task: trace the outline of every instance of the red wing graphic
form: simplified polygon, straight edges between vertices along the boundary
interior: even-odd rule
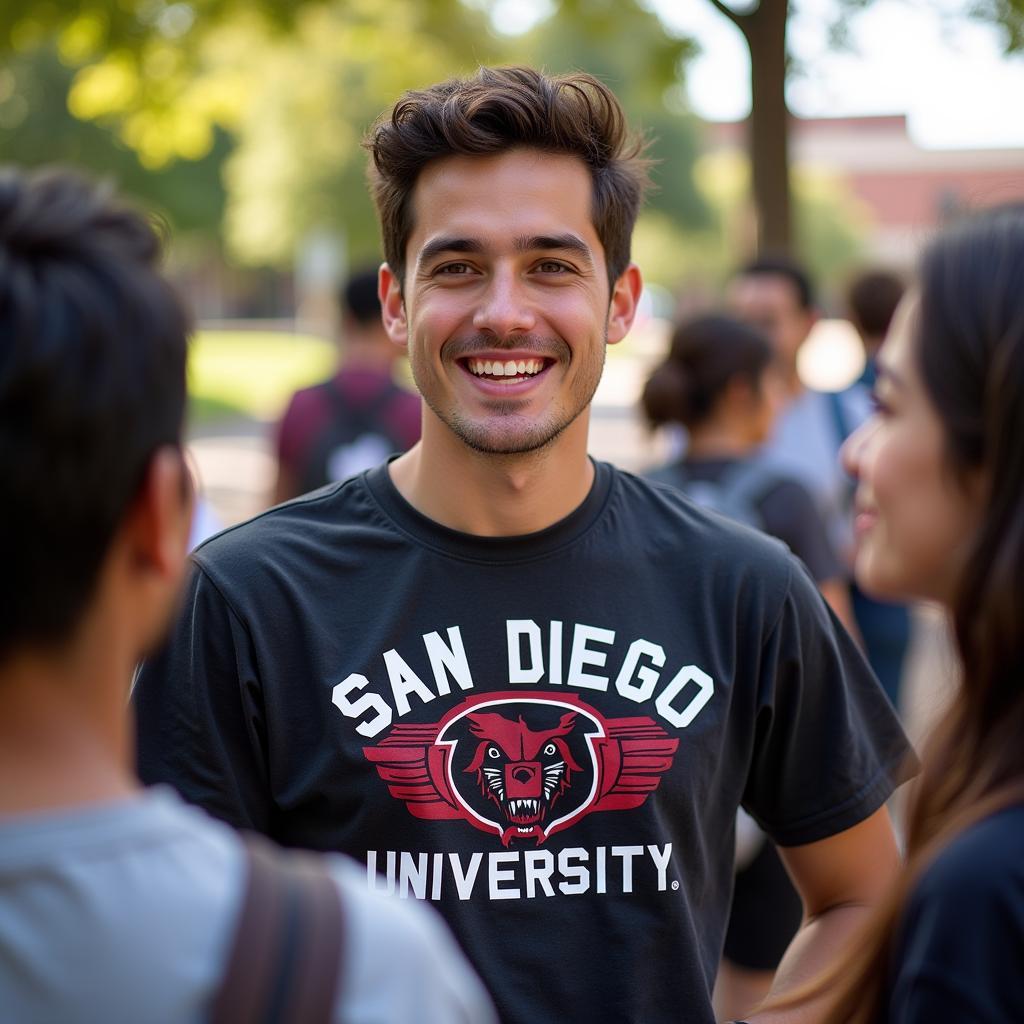
[[[443,765],[449,751],[434,745],[439,729],[438,722],[419,725],[396,725],[377,747],[364,747],[364,753],[368,760],[374,763],[381,778],[387,785],[392,797],[405,802],[408,810],[415,817],[429,819],[456,819],[464,817],[449,793],[440,791],[434,780],[443,780],[446,776]],[[428,764],[428,756],[436,770],[432,773]]]
[[[608,739],[602,750],[603,766],[601,795],[592,810],[596,811],[633,809],[642,805],[649,794],[658,788],[662,776],[672,765],[680,741],[669,737],[665,730],[648,717],[607,719]]]
[[[463,819],[478,829],[499,834],[506,845],[512,840],[541,842],[594,811],[618,811],[639,808],[659,786],[663,775],[671,767],[680,742],[649,717],[605,719],[574,695],[560,696],[557,702],[546,695],[524,693],[507,695],[493,694],[471,698],[437,723],[395,725],[379,744],[362,748],[395,799],[402,801],[414,817],[433,820]],[[447,731],[464,718],[472,744],[456,764],[449,761],[457,744]],[[592,726],[587,742],[570,751],[566,738],[585,725]],[[550,705],[550,721],[538,719],[531,727],[522,717]]]

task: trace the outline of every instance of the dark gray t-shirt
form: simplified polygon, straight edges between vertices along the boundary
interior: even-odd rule
[[[215,814],[290,844],[349,852],[366,865],[368,885],[431,901],[441,910],[490,989],[505,1021],[608,1020],[708,1022],[732,881],[734,820],[740,802],[780,844],[811,843],[852,826],[880,807],[896,784],[908,747],[893,713],[855,646],[834,621],[802,566],[777,542],[708,514],[676,492],[598,464],[592,492],[570,516],[539,533],[513,538],[476,537],[452,531],[420,515],[399,496],[385,467],[263,514],[201,547],[181,617],[167,649],[143,669],[137,688],[140,770],[145,780],[169,782]]]

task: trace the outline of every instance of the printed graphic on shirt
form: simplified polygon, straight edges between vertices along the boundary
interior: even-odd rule
[[[570,827],[589,813],[638,808],[658,786],[664,772],[671,768],[679,742],[649,717],[606,718],[573,694],[556,696],[545,692],[508,691],[468,697],[434,724],[396,724],[378,745],[363,748],[393,797],[404,802],[412,815],[425,819],[462,819],[481,830],[498,836],[506,848],[516,839],[541,845],[551,834]]]

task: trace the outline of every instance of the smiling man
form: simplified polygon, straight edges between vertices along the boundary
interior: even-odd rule
[[[607,349],[628,333],[642,285],[629,245],[645,184],[645,162],[612,93],[587,74],[553,78],[525,68],[494,69],[407,95],[375,127],[368,142],[386,257],[380,280],[384,325],[395,343],[406,347],[424,403],[422,442],[385,466],[275,509],[200,548],[185,610],[169,648],[143,670],[137,689],[142,776],[166,782],[234,824],[262,830],[288,844],[349,851],[365,863],[367,886],[434,903],[447,918],[508,1021],[713,1021],[710,999],[730,896],[736,807],[742,803],[780,844],[805,902],[807,920],[784,965],[780,985],[801,979],[835,953],[896,869],[896,852],[883,804],[899,777],[906,741],[857,650],[827,612],[808,576],[780,545],[698,510],[682,497],[587,457],[589,409]]]

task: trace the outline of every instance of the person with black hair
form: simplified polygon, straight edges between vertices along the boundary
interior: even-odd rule
[[[184,572],[193,494],[182,448],[188,315],[159,269],[160,244],[148,220],[68,171],[25,174],[3,169],[0,181],[0,492],[3,581],[0,590],[0,1013],[5,1021],[175,1024],[270,1019],[326,1023],[428,1020],[441,1024],[493,1020],[486,996],[436,916],[365,890],[360,869],[338,857],[315,861],[244,845],[238,835],[165,789],[143,793],[133,770],[133,729],[126,706],[133,668],[160,640],[176,605]]]
[[[918,274],[879,353],[874,415],[843,446],[844,463],[856,482],[856,578],[866,591],[883,598],[935,601],[950,611],[962,670],[957,691],[924,746],[922,770],[909,804],[906,868],[847,956],[805,989],[777,1002],[777,1013],[814,1011],[826,1024],[930,1024],[941,1021],[1016,1024],[1024,1017],[1024,630],[1024,208],[1018,203],[978,213],[948,227],[930,243],[920,261]]]
[[[758,456],[782,405],[782,386],[770,342],[759,330],[732,317],[712,314],[696,317],[675,327],[667,356],[646,382],[640,403],[652,428],[672,423],[685,427],[688,442],[684,457],[646,474],[652,479],[680,488],[694,500],[783,541],[805,564],[828,603],[845,596],[844,572],[830,545],[820,513],[804,485]],[[740,1015],[762,1001],[770,989],[776,968],[801,921],[802,905],[772,843],[744,816],[738,820],[737,874],[720,973],[716,985],[716,1009],[725,1016]]]
[[[394,381],[394,368],[402,350],[388,338],[382,327],[377,286],[377,269],[356,270],[339,290],[340,328],[339,332],[340,366],[332,378],[294,393],[278,426],[276,436],[277,472],[272,499],[275,504],[353,475],[383,461],[387,456],[408,450],[420,437],[420,399]]]

